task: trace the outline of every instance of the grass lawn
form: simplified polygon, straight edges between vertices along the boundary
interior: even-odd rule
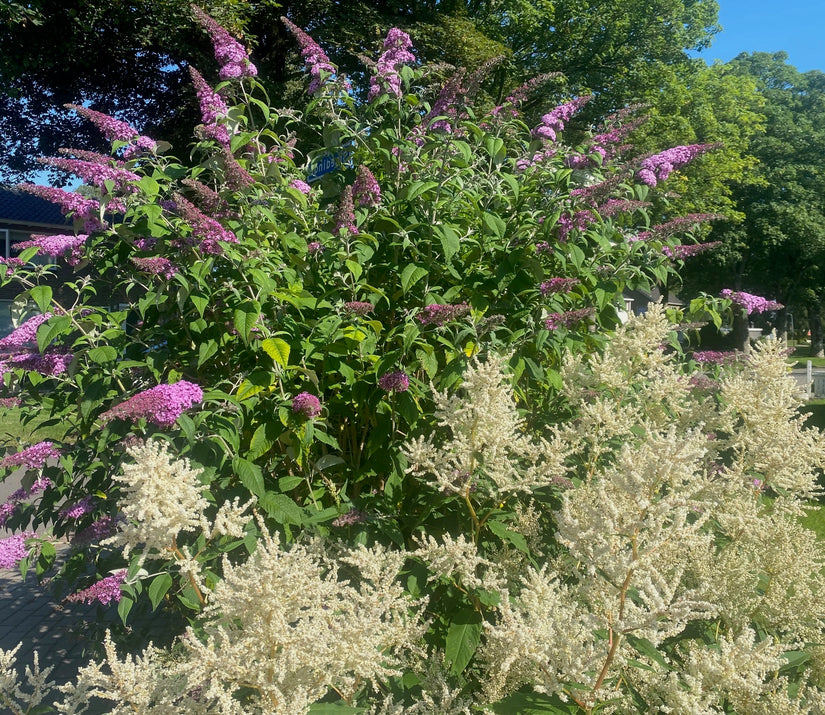
[[[818,426],[821,430],[825,430],[825,399],[815,399],[808,401],[800,407],[800,411],[809,413],[810,416],[806,423],[806,426]]]
[[[0,408],[0,448],[7,446],[17,447],[24,446],[46,440],[61,440],[65,433],[65,426],[61,424],[49,425],[42,425],[46,420],[45,416],[41,418],[38,417],[24,425],[21,419],[21,410],[14,408]]]
[[[800,523],[807,528],[812,530],[816,533],[819,540],[825,540],[825,505],[816,504],[806,508],[807,515],[800,519]]]
[[[802,345],[795,348],[791,356],[791,360],[795,361],[794,367],[801,368],[805,368],[808,360],[810,360],[813,368],[825,368],[825,358],[812,358],[808,357],[808,345]]]

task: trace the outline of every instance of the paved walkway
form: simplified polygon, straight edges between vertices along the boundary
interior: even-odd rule
[[[89,624],[94,622],[96,608],[74,603],[58,604],[43,586],[39,585],[34,574],[30,572],[24,582],[19,571],[0,570],[0,648],[11,649],[23,642],[17,656],[18,669],[21,673],[32,662],[34,650],[38,651],[40,667],[51,666],[55,668],[50,678],[60,683],[73,679],[79,666],[88,662],[89,656],[86,652],[90,644],[86,637]]]

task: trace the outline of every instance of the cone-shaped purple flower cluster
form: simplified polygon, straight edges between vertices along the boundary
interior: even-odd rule
[[[466,303],[458,304],[433,304],[425,306],[419,314],[418,319],[423,325],[432,324],[432,325],[441,326],[469,313],[471,307]]]
[[[138,269],[144,272],[170,279],[178,272],[178,268],[170,260],[163,257],[156,257],[140,258],[134,257],[130,260]]]
[[[121,591],[120,586],[125,581],[127,574],[127,569],[122,569],[104,578],[87,588],[69,595],[66,598],[67,601],[84,603],[90,605],[96,602],[106,605],[112,602],[119,602],[121,599]]]
[[[137,191],[136,187],[127,185],[132,181],[137,181],[141,178],[136,174],[124,168],[114,167],[96,162],[92,162],[79,159],[52,157],[40,157],[39,162],[48,165],[53,166],[69,173],[75,174],[88,184],[98,187],[103,187],[105,181],[113,181],[116,190],[121,191],[127,190],[132,192]]]
[[[9,356],[6,360],[0,361],[0,375],[4,375],[15,369],[21,369],[38,373],[42,375],[51,377],[60,375],[67,371],[73,359],[73,353],[55,349],[56,350],[48,350],[42,354],[38,352],[24,352]]]
[[[86,226],[87,230],[94,230],[101,227],[99,219],[99,202],[93,199],[86,199],[79,194],[54,187],[50,187],[27,184],[20,184],[17,188],[22,191],[39,197],[59,205],[63,214],[73,213],[75,217],[84,221]]]
[[[396,97],[401,97],[401,78],[398,72],[399,66],[414,63],[416,58],[410,51],[412,42],[408,34],[397,28],[391,28],[383,44],[383,51],[377,62],[375,75],[371,77],[368,98],[371,101],[382,94],[389,94]]]
[[[57,258],[61,257],[65,258],[68,264],[72,266],[77,265],[83,257],[83,248],[88,238],[88,234],[80,234],[76,236],[60,234],[56,235],[33,235],[30,240],[14,244],[14,250],[22,250],[26,248],[35,247],[40,249],[40,254]]]
[[[550,141],[556,141],[558,134],[564,130],[566,124],[574,114],[576,114],[593,97],[589,96],[580,97],[558,106],[550,112],[542,116],[540,125],[533,130],[534,137]]]
[[[574,288],[580,284],[580,280],[573,278],[566,278],[556,277],[546,281],[542,282],[540,286],[541,294],[545,296],[549,294],[560,293],[568,293]]]
[[[103,413],[100,417],[104,422],[117,418],[135,422],[142,418],[160,427],[165,428],[171,427],[185,410],[202,401],[203,393],[199,386],[184,380],[171,384],[162,384],[148,390],[138,393],[120,404]]]
[[[749,315],[755,313],[761,313],[774,310],[778,310],[784,307],[781,303],[764,298],[757,295],[747,293],[743,291],[734,291],[730,289],[723,289],[720,293],[720,297],[729,299],[735,304],[746,310]]]
[[[227,127],[218,120],[227,117],[228,108],[221,95],[213,90],[196,69],[190,66],[189,70],[196,92],[199,103],[203,125],[203,134],[208,138],[213,139],[223,146],[229,147],[230,139]]]
[[[285,17],[281,17],[282,21],[294,36],[301,47],[301,54],[312,79],[308,87],[309,94],[315,94],[331,76],[334,77],[337,73],[337,68],[331,62],[329,58],[315,41],[306,33]],[[324,74],[329,75],[325,78]]]
[[[106,114],[83,106],[72,104],[65,104],[66,109],[71,109],[88,120],[97,127],[108,141],[119,141],[130,142],[129,146],[124,149],[124,157],[129,158],[142,151],[152,152],[156,149],[157,143],[147,136],[143,136],[128,123],[114,118]]]
[[[24,532],[0,540],[0,568],[7,569],[15,568],[27,555],[29,550],[25,544],[26,540],[35,536],[34,532]]]
[[[662,252],[669,258],[673,260],[684,260],[684,259],[712,249],[720,245],[722,242],[716,241],[702,244],[667,246],[662,247]]]
[[[383,375],[379,378],[378,383],[380,388],[387,392],[406,392],[409,388],[409,377],[404,371],[395,371]]]
[[[200,240],[200,247],[205,253],[219,255],[223,253],[223,248],[219,242],[237,243],[238,239],[231,231],[225,228],[216,220],[204,214],[179,193],[174,194],[177,210],[181,216],[192,227],[192,236]]]
[[[358,203],[363,206],[377,207],[380,203],[381,199],[381,189],[375,177],[367,166],[360,165],[357,170],[357,176],[352,188],[353,196]]]
[[[717,144],[694,144],[674,147],[642,160],[637,176],[639,180],[651,187],[655,187],[658,182],[665,181],[669,176],[671,172],[684,166],[700,155],[717,148]]]
[[[11,333],[0,340],[0,348],[6,349],[13,348],[20,348],[35,344],[37,329],[44,323],[52,317],[52,313],[47,312],[41,315],[36,315],[30,318],[23,323]]]
[[[257,76],[257,69],[251,61],[245,48],[224,28],[200,8],[192,4],[192,11],[197,21],[207,32],[210,36],[214,47],[215,58],[221,66],[219,76],[221,80],[226,80],[244,77]]]
[[[343,190],[334,216],[335,222],[334,233],[338,233],[343,230],[353,235],[359,233],[355,221],[353,195],[353,188],[347,185]]]
[[[595,310],[591,307],[567,311],[559,313],[550,313],[545,320],[545,327],[549,330],[557,329],[561,327],[570,328],[588,319],[594,314]]]
[[[55,459],[59,457],[61,453],[52,442],[47,441],[43,441],[14,454],[6,456],[0,463],[0,467],[25,467],[29,469],[38,469],[43,468],[49,459]]]

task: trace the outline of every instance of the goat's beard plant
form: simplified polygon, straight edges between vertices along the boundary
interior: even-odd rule
[[[664,350],[669,328],[657,309],[610,340],[622,289],[667,280],[675,236],[647,228],[647,184],[605,135],[574,150],[559,137],[583,98],[562,104],[532,132],[519,118],[518,96],[484,115],[473,108],[469,91],[479,78],[456,73],[435,93],[425,82],[437,69],[413,66],[408,37],[396,29],[387,37],[366,102],[357,101],[319,46],[292,25],[311,73],[313,95],[305,111],[271,109],[242,48],[200,12],[227,80],[213,89],[197,71],[192,75],[204,115],[192,153],[201,163],[188,169],[123,123],[83,110],[113,141],[113,157],[68,151],[96,183],[79,194],[48,194],[76,213],[80,236],[39,240],[0,269],[41,311],[3,343],[15,351],[3,365],[7,390],[28,412],[67,425],[64,444],[42,443],[5,460],[30,470],[25,489],[0,511],[7,528],[43,523],[77,549],[57,580],[74,600],[116,600],[123,621],[148,608],[180,609],[193,619],[173,651],[150,647],[139,660],[119,660],[111,638],[104,645],[109,668],[90,665],[65,692],[64,712],[81,712],[91,696],[109,698],[114,712],[305,712],[323,698],[382,713],[512,711],[524,691],[546,711],[583,709],[712,711],[807,707],[818,702],[820,618],[820,562],[810,533],[796,523],[823,456],[814,433],[800,429],[780,353],[768,349],[714,380],[695,380]],[[24,264],[37,251],[67,258],[78,276],[57,292],[50,271]],[[30,539],[30,562],[43,574],[55,557],[49,541]],[[3,698],[23,696],[5,653]],[[749,674],[721,672],[722,657],[749,664]],[[47,676],[32,672],[31,686],[41,694]],[[672,156],[694,157],[705,149],[690,147]]]

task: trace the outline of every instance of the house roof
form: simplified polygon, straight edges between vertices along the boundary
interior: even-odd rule
[[[34,225],[60,227],[71,226],[71,221],[64,216],[58,206],[40,197],[6,188],[0,187],[0,222],[9,224]]]

